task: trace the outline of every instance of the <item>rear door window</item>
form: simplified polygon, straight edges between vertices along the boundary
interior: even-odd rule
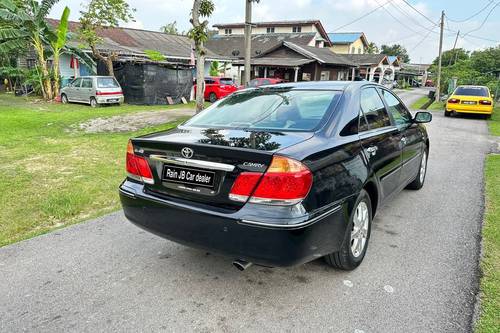
[[[228,85],[232,85],[234,83],[232,79],[230,78],[220,78],[220,84]]]
[[[412,117],[410,113],[402,103],[390,92],[382,88],[381,91],[382,95],[386,102],[389,112],[393,118],[396,126],[400,129],[404,128],[410,125],[412,120]]]
[[[391,126],[391,122],[382,100],[379,95],[375,88],[366,88],[361,91],[360,102],[361,100],[361,108],[368,124],[369,129],[375,129],[384,127]]]
[[[84,78],[86,79],[83,79],[81,87],[84,88],[92,88],[92,79],[88,78]]]

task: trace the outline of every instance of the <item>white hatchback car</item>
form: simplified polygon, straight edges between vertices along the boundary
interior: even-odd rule
[[[65,87],[61,89],[61,101],[65,104],[69,102],[86,103],[90,104],[92,107],[96,107],[102,104],[119,104],[123,103],[124,99],[122,88],[114,77],[108,76],[84,76],[76,78]]]

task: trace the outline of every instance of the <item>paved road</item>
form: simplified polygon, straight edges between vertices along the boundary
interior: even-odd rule
[[[483,160],[489,146],[485,121],[475,119],[445,118],[439,113],[428,127],[431,139],[431,152],[426,186],[420,191],[405,190],[395,201],[381,209],[375,222],[369,249],[363,265],[353,272],[343,272],[330,269],[320,260],[298,267],[287,269],[270,269],[255,266],[242,273],[230,266],[231,259],[178,245],[144,232],[128,223],[120,212],[0,249],[0,332],[36,331],[55,332],[80,331],[84,332],[111,331],[190,331],[213,332],[253,331],[412,332],[470,332],[478,279],[478,257],[480,224],[483,207]],[[403,92],[403,97],[408,103],[426,91]]]

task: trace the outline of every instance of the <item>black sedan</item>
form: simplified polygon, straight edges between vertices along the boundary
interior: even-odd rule
[[[332,266],[348,270],[356,268],[364,258],[370,237],[371,223],[378,208],[405,188],[420,189],[424,183],[430,144],[426,129],[421,123],[430,122],[431,113],[419,112],[413,117],[399,98],[386,88],[369,82],[310,82],[282,84],[237,92],[216,103],[173,130],[146,135],[130,140],[127,151],[127,177],[120,187],[120,195],[126,218],[140,227],[178,243],[230,255],[239,269],[244,269],[252,263],[267,266],[288,266],[300,264],[322,257]]]

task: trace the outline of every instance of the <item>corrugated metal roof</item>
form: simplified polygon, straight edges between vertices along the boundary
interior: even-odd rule
[[[294,33],[292,34],[266,34],[252,35],[252,57],[258,56],[265,53],[270,50],[275,48],[281,46],[284,41],[289,41],[299,45],[308,45],[313,39],[316,33]],[[238,35],[222,36],[218,35],[206,42],[205,46],[213,52],[222,56],[238,58],[244,58],[244,35]]]
[[[266,66],[291,67],[301,66],[315,61],[314,59],[308,59],[286,58],[282,58],[262,57],[257,58],[251,58],[251,65]],[[232,63],[240,66],[244,64],[244,60],[239,60]]]
[[[328,37],[329,37],[333,44],[347,44],[352,43],[361,37],[363,33],[361,32],[351,32],[347,33],[328,33]]]
[[[104,41],[96,47],[103,52],[111,51],[126,55],[130,55],[145,56],[144,50],[153,50],[159,52],[168,58],[189,59],[191,56],[191,51],[194,43],[187,36],[181,35],[175,35],[154,31],[118,27],[114,28],[99,29],[98,34]],[[227,59],[207,49],[206,59]],[[70,31],[75,32],[80,28],[79,22],[69,22]],[[59,20],[48,19],[48,22],[53,25],[57,25]],[[75,40],[71,40],[72,45],[78,45],[82,42]]]

